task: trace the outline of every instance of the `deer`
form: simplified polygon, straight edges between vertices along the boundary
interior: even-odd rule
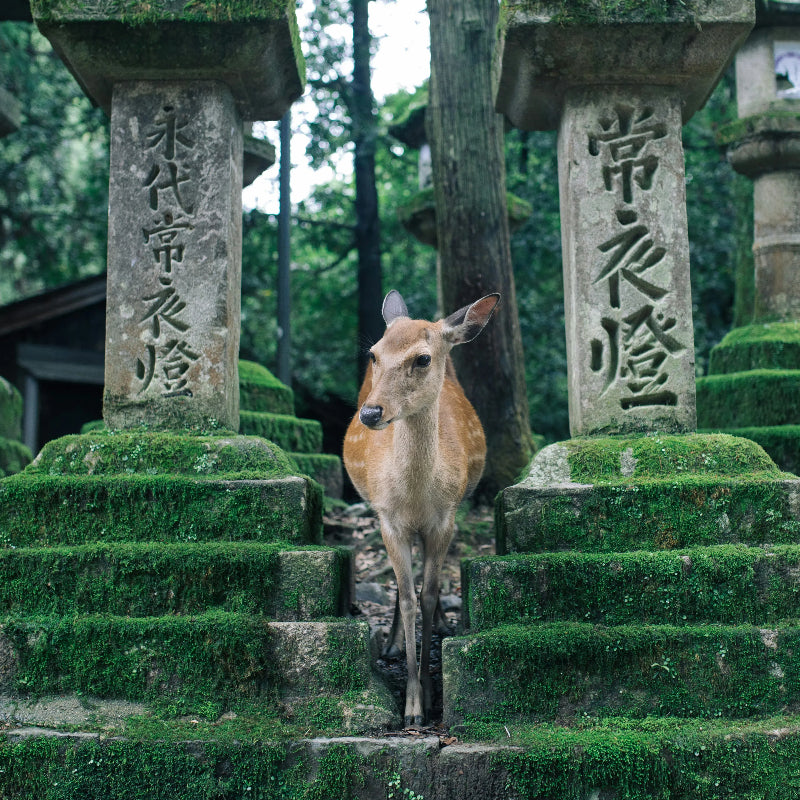
[[[485,436],[478,416],[458,381],[450,355],[452,347],[474,340],[489,322],[501,295],[489,294],[436,323],[411,318],[401,295],[394,289],[385,296],[381,311],[387,327],[382,338],[370,348],[368,365],[358,398],[358,409],[346,431],[343,450],[344,465],[357,492],[378,514],[382,539],[395,574],[408,671],[403,722],[406,728],[422,728],[430,714],[432,703],[430,652],[433,623],[438,607],[441,569],[454,533],[456,511],[463,499],[474,490],[482,475],[486,453]],[[417,660],[415,632],[417,601],[412,564],[412,547],[416,538],[421,542],[422,580],[419,602],[423,614],[419,666]]]

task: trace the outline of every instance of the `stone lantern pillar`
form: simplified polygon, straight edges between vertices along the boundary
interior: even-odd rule
[[[303,90],[292,3],[246,2],[220,20],[206,7],[182,3],[151,4],[140,12],[121,10],[116,4],[69,1],[58,3],[33,2],[34,19],[91,99],[111,115],[111,135],[108,267],[108,299],[104,417],[109,428],[190,429],[238,429],[238,349],[240,314],[242,149],[242,119],[278,119]]]
[[[726,148],[732,168],[754,181],[754,299],[751,324],[732,330],[711,353],[708,376],[697,381],[699,427],[738,433],[759,442],[784,469],[796,472],[800,467],[800,411],[796,400],[800,386],[800,3],[758,0],[755,29],[736,56],[737,101],[739,120],[720,131],[719,140]]]

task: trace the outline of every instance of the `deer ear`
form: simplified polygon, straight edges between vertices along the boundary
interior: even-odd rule
[[[499,293],[493,293],[482,298],[452,314],[443,321],[443,335],[444,339],[454,345],[469,342],[477,337],[489,321],[500,299]]]
[[[407,308],[400,294],[395,290],[391,290],[384,299],[382,309],[382,315],[388,327],[395,319],[401,317],[408,317],[409,315]]]

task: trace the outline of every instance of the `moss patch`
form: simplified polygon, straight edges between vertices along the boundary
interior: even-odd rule
[[[710,353],[709,373],[715,375],[741,372],[759,369],[800,370],[800,323],[785,322],[755,324],[733,329],[723,339]]]
[[[18,390],[4,378],[0,377],[0,439],[7,439],[16,440],[21,438],[22,398]]]
[[[711,375],[697,380],[697,423],[699,428],[714,430],[798,424],[800,420],[800,370],[777,370],[759,369],[746,372],[718,375]]]
[[[297,473],[296,465],[279,447],[260,438],[243,436],[195,436],[170,433],[127,431],[98,431],[90,434],[65,436],[47,443],[26,475],[186,475],[198,478],[250,478],[273,479],[287,477]]]
[[[759,444],[782,470],[795,474],[800,473],[800,425],[783,425],[785,426],[752,427],[733,429],[726,432],[735,436],[751,439]]]
[[[517,622],[583,621],[613,625],[639,623],[685,625],[705,622],[739,624],[771,624],[798,617],[800,546],[788,545],[765,549],[740,546],[720,546],[668,552],[631,552],[608,554],[564,552],[476,558],[464,566],[469,573],[464,597],[474,631]]]
[[[23,473],[0,481],[0,542],[17,546],[64,544],[81,544],[98,541],[284,541],[300,544],[321,544],[322,493],[320,486],[305,478],[290,478],[279,480],[199,480],[184,476],[43,476]]]
[[[292,390],[280,381],[266,368],[254,362],[240,359],[239,366],[240,406],[242,410],[294,415],[294,400]]]
[[[346,621],[323,623],[272,623],[252,615],[214,612],[190,617],[171,616],[134,618],[105,615],[46,617],[6,617],[2,622],[2,639],[6,655],[1,678],[7,689],[34,696],[75,692],[92,694],[99,697],[152,702],[165,696],[192,706],[213,702],[229,705],[239,698],[262,696],[274,699],[282,693],[306,694],[351,692],[365,689],[369,681],[365,624]]]
[[[26,467],[32,461],[32,455],[29,449],[20,442],[13,440],[0,438],[0,478],[17,473]]]
[[[124,616],[150,616],[164,614],[199,614],[213,609],[262,615],[277,620],[309,620],[338,615],[343,607],[342,595],[346,595],[349,554],[341,549],[291,549],[284,545],[254,543],[138,543],[96,544],[72,547],[18,548],[0,550],[0,614],[35,614],[108,613]]]
[[[503,721],[517,717],[532,720],[567,720],[577,715],[644,717],[652,715],[713,718],[720,716],[743,718],[796,708],[800,702],[800,687],[795,676],[800,676],[800,628],[782,627],[769,633],[750,626],[624,626],[604,627],[578,623],[557,623],[540,625],[499,627],[484,633],[444,641],[445,721],[453,722],[465,718]]]
[[[300,419],[291,415],[246,411],[241,411],[240,416],[240,430],[243,434],[262,437],[270,440],[286,451],[306,453],[319,453],[322,448],[322,426],[317,420]]]
[[[723,434],[665,435],[653,434],[639,437],[617,437],[573,439],[562,444],[567,450],[571,481],[582,484],[617,485],[629,485],[634,482],[677,478],[690,475],[725,478],[780,477],[780,471],[763,450],[751,441]]]

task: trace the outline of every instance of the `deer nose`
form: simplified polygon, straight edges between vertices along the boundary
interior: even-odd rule
[[[359,416],[362,423],[368,427],[372,428],[379,424],[381,421],[383,413],[383,408],[379,406],[366,406],[366,405],[361,408]]]

